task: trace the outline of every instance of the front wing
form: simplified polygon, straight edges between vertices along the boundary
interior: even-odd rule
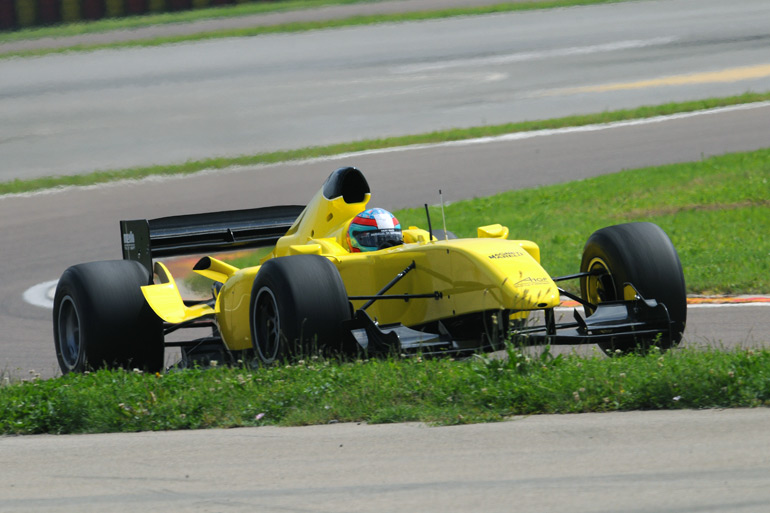
[[[599,303],[592,315],[585,318],[574,308],[572,322],[557,323],[553,309],[545,310],[545,322],[541,325],[513,329],[510,333],[512,343],[523,345],[573,345],[593,343],[621,344],[625,341],[650,340],[657,336],[671,338],[672,323],[666,307],[656,301],[639,298],[634,300]],[[500,343],[489,338],[476,341],[463,341],[453,340],[450,333],[442,330],[437,334],[408,328],[400,324],[378,325],[363,310],[359,310],[354,317],[346,326],[360,348],[368,354],[389,354],[458,355],[500,349]]]

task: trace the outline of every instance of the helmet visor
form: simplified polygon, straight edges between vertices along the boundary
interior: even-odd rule
[[[356,240],[361,246],[378,249],[384,247],[389,247],[395,245],[403,244],[401,230],[367,230],[365,231],[360,231],[353,234]]]

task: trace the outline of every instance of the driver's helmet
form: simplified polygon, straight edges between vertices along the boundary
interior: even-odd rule
[[[348,230],[347,241],[351,252],[361,252],[372,251],[402,244],[403,240],[400,223],[394,215],[388,211],[380,208],[372,208],[363,211],[352,219]]]

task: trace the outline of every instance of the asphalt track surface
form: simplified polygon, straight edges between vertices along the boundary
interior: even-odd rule
[[[148,433],[125,435],[0,438],[5,471],[0,483],[0,511],[114,511],[144,509],[183,511],[390,511],[394,509],[428,511],[621,511],[765,511],[768,503],[767,409],[747,411],[668,412],[534,417],[501,424],[431,429],[416,425],[376,426],[341,425],[291,429],[264,428],[215,432]],[[360,166],[369,177],[374,193],[373,204],[390,208],[436,203],[436,189],[443,188],[446,200],[485,195],[502,190],[548,184],[651,165],[692,160],[705,156],[768,146],[770,106],[752,108],[585,131],[543,134],[526,138],[348,156],[334,159],[199,174],[191,178],[139,182],[0,198],[0,319],[3,368],[8,375],[34,369],[46,376],[57,373],[51,338],[50,310],[24,302],[22,295],[30,286],[57,278],[68,265],[84,261],[120,257],[117,220],[305,201],[332,169],[349,164]],[[686,343],[762,344],[770,330],[766,306],[690,310]],[[741,79],[719,85],[740,93],[755,82]],[[734,39],[728,46],[762,42],[761,33]],[[716,3],[668,2],[667,7],[693,6],[707,10]],[[563,115],[592,95],[583,91],[576,104],[561,104]],[[663,102],[670,88],[646,85]],[[760,66],[767,53],[743,61],[744,66]],[[691,99],[701,95],[698,88],[677,93]],[[633,58],[604,56],[633,66]],[[738,2],[727,7],[756,6],[754,2]],[[741,33],[741,27],[723,23],[730,30]]]
[[[351,424],[290,428],[257,428],[115,435],[0,437],[4,468],[15,470],[0,480],[0,512],[134,512],[138,511],[209,512],[441,512],[699,513],[764,513],[770,503],[770,462],[766,449],[770,443],[770,409],[718,411],[639,412],[527,417],[496,424],[437,427],[409,424],[371,426]]]

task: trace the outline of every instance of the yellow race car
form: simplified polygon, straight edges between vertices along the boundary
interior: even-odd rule
[[[686,320],[685,283],[679,258],[668,236],[654,223],[632,223],[607,227],[592,234],[585,246],[579,273],[553,278],[541,267],[539,247],[532,241],[509,239],[509,229],[500,225],[479,226],[476,238],[456,238],[442,230],[434,231],[428,215],[426,228],[402,227],[388,211],[367,208],[371,192],[363,173],[349,166],[333,172],[307,206],[281,206],[120,222],[124,260],[84,263],[67,268],[58,283],[53,314],[55,349],[63,373],[108,366],[162,370],[165,347],[180,346],[183,366],[215,359],[255,361],[266,365],[319,350],[339,354],[387,354],[460,355],[498,349],[509,339],[521,344],[565,344],[596,343],[607,352],[674,346],[681,340]],[[181,255],[206,254],[257,247],[273,247],[257,266],[240,269],[211,256],[200,258],[192,271],[213,281],[210,299],[184,300],[172,274],[160,259]],[[564,296],[580,303],[583,314],[576,308],[568,322],[558,321],[554,311]],[[559,282],[580,279],[581,296],[562,290]],[[169,336],[182,328],[201,337]],[[539,323],[527,322],[532,312],[544,312]]]

